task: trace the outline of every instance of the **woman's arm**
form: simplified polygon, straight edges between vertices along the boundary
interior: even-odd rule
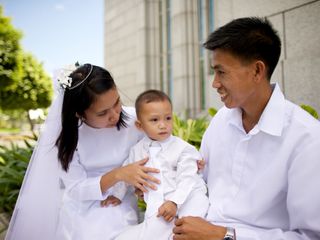
[[[153,189],[157,189],[157,187],[150,182],[156,183],[160,183],[160,181],[147,173],[159,173],[159,170],[154,168],[146,167],[143,165],[149,160],[146,158],[137,162],[129,164],[128,165],[113,169],[113,170],[107,173],[102,176],[100,181],[101,191],[104,192],[106,191],[115,184],[120,181],[124,181],[124,182],[137,188],[144,192],[148,191],[146,187]]]

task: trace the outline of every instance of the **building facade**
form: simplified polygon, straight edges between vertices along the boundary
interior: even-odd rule
[[[282,42],[282,50],[280,60],[271,81],[279,83],[287,98],[296,103],[311,105],[320,113],[320,8],[320,0],[271,0],[267,1],[261,0],[120,0],[105,0],[105,8],[104,58],[105,66],[112,74],[120,91],[123,102],[127,105],[133,105],[134,101],[138,94],[147,89],[153,88],[165,91],[172,99],[174,111],[185,117],[193,117],[201,115],[210,107],[218,108],[222,106],[218,95],[211,87],[213,75],[209,65],[211,55],[201,46],[209,34],[217,28],[237,17],[256,16],[267,17],[278,31]]]

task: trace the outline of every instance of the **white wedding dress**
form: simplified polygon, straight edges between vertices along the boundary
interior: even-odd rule
[[[60,131],[60,112],[62,100],[62,94],[53,103],[37,145],[30,161],[13,215],[7,233],[6,240],[36,240],[40,239],[53,240],[111,240],[126,227],[131,224],[137,224],[136,200],[133,194],[127,194],[120,205],[115,207],[111,206],[102,208],[99,202],[107,197],[108,192],[102,194],[100,188],[100,177],[105,173],[121,165],[128,155],[130,147],[142,138],[142,134],[134,127],[135,115],[134,108],[123,107],[125,111],[131,116],[127,128],[123,128],[119,131],[115,128],[95,129],[83,124],[79,130],[79,140],[77,150],[67,173],[62,170],[57,159],[57,150],[54,145]]]

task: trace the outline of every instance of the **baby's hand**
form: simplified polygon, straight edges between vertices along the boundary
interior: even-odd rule
[[[134,192],[138,199],[143,201],[144,199],[144,194],[140,189],[136,188],[135,187],[135,192]]]
[[[168,222],[170,222],[175,218],[177,210],[177,204],[171,201],[166,201],[160,206],[158,210],[158,214],[157,217],[163,216],[164,219]]]
[[[121,200],[117,198],[116,197],[111,195],[112,196],[108,196],[105,200],[101,201],[101,207],[108,207],[111,203],[111,205],[116,206],[120,204],[121,204]]]

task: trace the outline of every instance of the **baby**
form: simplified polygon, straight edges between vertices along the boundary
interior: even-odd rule
[[[125,164],[128,164],[149,156],[149,160],[146,165],[152,167],[160,169],[160,173],[153,175],[161,181],[157,190],[151,190],[144,194],[144,199],[147,204],[144,221],[140,224],[130,227],[116,238],[117,240],[132,239],[152,239],[156,236],[157,239],[170,239],[172,234],[173,222],[174,217],[193,216],[205,217],[209,204],[206,187],[205,183],[198,173],[197,160],[202,159],[196,148],[188,143],[179,138],[172,135],[173,125],[173,120],[172,105],[168,96],[163,92],[156,90],[148,90],[139,95],[135,103],[137,118],[136,125],[138,129],[144,132],[146,136],[133,147]],[[120,204],[127,190],[128,186],[121,182],[114,186],[112,195],[102,202],[102,206],[111,204],[116,205]]]

